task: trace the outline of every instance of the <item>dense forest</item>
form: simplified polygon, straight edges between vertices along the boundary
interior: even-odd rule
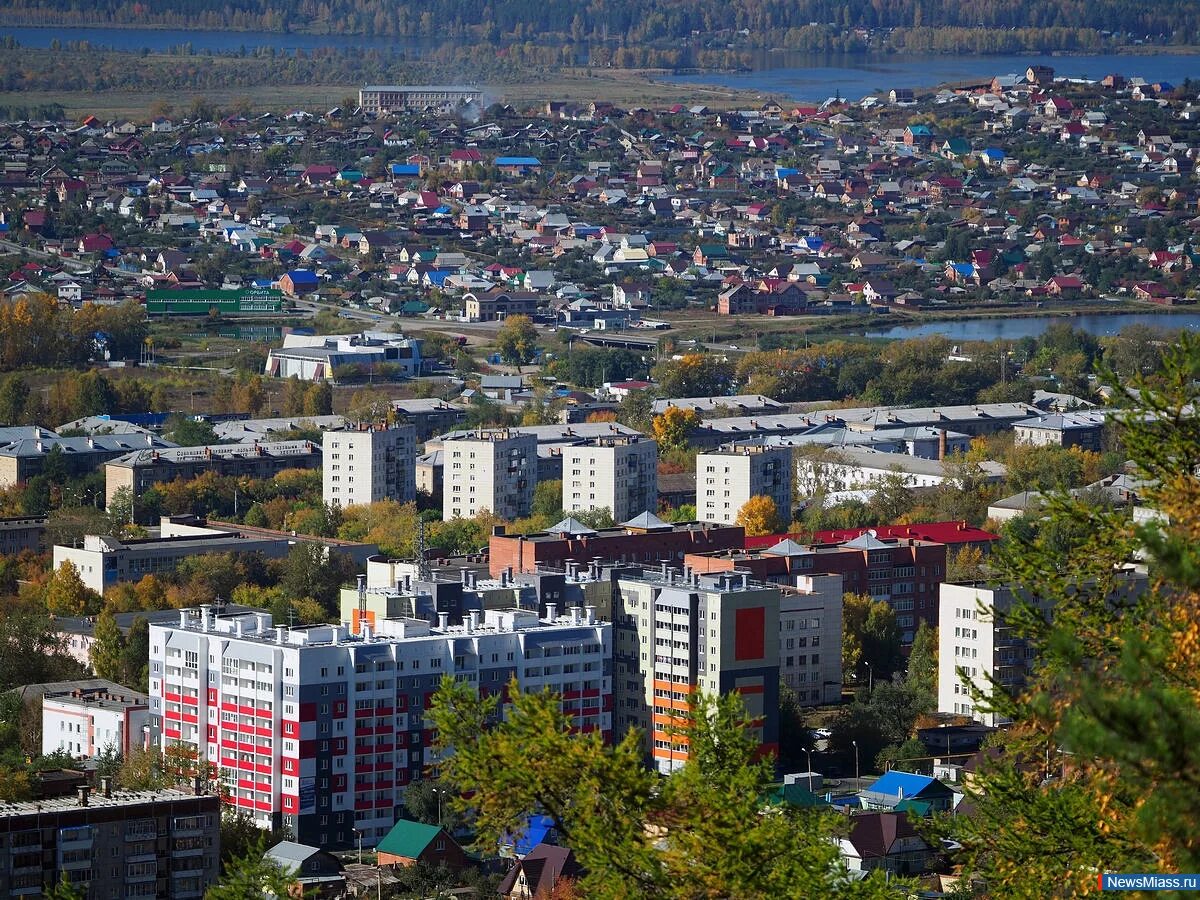
[[[819,43],[831,50],[855,29],[906,29],[900,42],[906,46],[931,46],[937,43],[924,33],[931,27],[961,29],[986,35],[984,47],[974,46],[961,34],[954,38],[955,49],[990,49],[1006,40],[1020,40],[1022,49],[1033,49],[1031,42],[1059,41],[1062,49],[1106,40],[1185,44],[1200,42],[1200,6],[1188,0],[1136,3],[1131,0],[1053,0],[1036,3],[1025,0],[736,0],[692,0],[649,7],[629,0],[588,0],[587,4],[558,0],[420,0],[408,4],[390,0],[190,0],[9,0],[0,11],[0,22],[11,24],[110,25],[426,37],[489,42],[538,41],[615,42],[616,46],[688,41],[701,45],[716,38],[721,46],[741,31],[738,40],[750,46],[806,46]]]

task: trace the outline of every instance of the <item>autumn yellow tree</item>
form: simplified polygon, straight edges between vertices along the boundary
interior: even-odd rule
[[[686,448],[691,434],[701,423],[701,418],[694,410],[668,406],[662,413],[655,416],[651,423],[652,434],[658,445],[660,454]]]
[[[735,523],[743,527],[747,536],[759,536],[773,534],[779,532],[782,527],[777,506],[771,497],[764,495],[757,495],[752,497],[742,506],[737,515]]]
[[[72,562],[66,561],[53,573],[47,584],[45,600],[48,611],[56,615],[67,616],[82,616],[97,612],[102,604],[102,599],[98,593],[90,589],[83,583],[78,570]]]

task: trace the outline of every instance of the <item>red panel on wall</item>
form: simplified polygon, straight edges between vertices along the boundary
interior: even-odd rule
[[[736,661],[753,660],[765,658],[765,607],[738,609],[735,615],[735,637],[734,656]]]

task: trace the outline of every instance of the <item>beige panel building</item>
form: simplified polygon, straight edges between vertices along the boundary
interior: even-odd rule
[[[344,508],[388,499],[408,502],[416,498],[415,464],[416,450],[416,434],[414,426],[405,424],[388,427],[380,425],[339,432],[327,432],[323,437],[323,502],[327,505],[336,505]]]
[[[657,443],[639,436],[619,436],[599,437],[581,445],[564,447],[562,451],[562,507],[567,514],[607,507],[616,522],[624,522],[646,511],[654,512],[657,507]]]
[[[537,476],[537,437],[510,429],[480,429],[475,431],[451,433],[443,438],[443,513],[445,518],[470,518],[487,509],[500,518],[513,519],[529,515]]]
[[[792,507],[792,473],[790,448],[769,446],[761,444],[731,444],[719,449],[699,454],[697,458],[696,479],[696,507],[698,520],[734,524],[743,505],[752,497],[763,495],[772,498],[782,520],[790,522]]]
[[[241,476],[257,479],[270,478],[282,471],[295,468],[311,469],[321,466],[321,448],[309,441],[301,440],[174,448],[159,450],[144,450],[126,454],[105,465],[106,502],[110,502],[120,488],[129,487],[136,498],[157,483],[173,481],[178,478],[189,480],[209,471],[225,476]]]

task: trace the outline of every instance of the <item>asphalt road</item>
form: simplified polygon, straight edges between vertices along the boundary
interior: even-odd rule
[[[10,252],[27,254],[30,258],[59,262],[65,270],[75,273],[91,272],[95,266],[76,260],[66,258],[40,250],[35,250],[13,242],[0,240],[0,248]]]

